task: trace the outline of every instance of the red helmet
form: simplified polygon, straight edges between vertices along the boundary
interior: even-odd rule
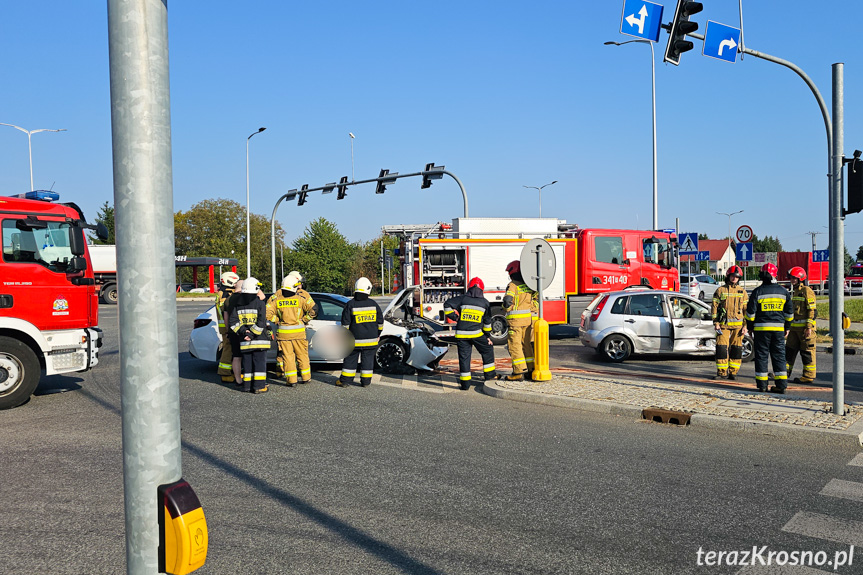
[[[743,270],[738,266],[734,265],[734,266],[729,267],[726,273],[726,278],[727,278],[733,275],[738,277],[739,280],[743,275]]]
[[[789,278],[793,277],[799,279],[801,282],[807,280],[807,275],[805,270],[802,267],[796,266],[791,268],[788,272]]]
[[[761,271],[763,275],[765,273],[770,275],[774,279],[778,277],[778,269],[776,265],[772,263],[767,263],[762,266]]]
[[[467,287],[469,289],[473,287],[479,287],[480,290],[484,290],[484,284],[482,280],[478,277],[473,277],[469,282]]]
[[[520,260],[514,260],[506,265],[506,270],[509,275],[514,275],[512,274],[520,273]]]

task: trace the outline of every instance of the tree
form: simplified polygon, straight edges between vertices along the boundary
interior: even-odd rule
[[[706,240],[710,239],[707,234],[701,233],[699,233],[697,237],[698,240]]]
[[[861,245],[858,249],[856,253],[856,260],[859,261],[863,261],[863,245]]]
[[[174,217],[175,239],[175,254],[196,257],[213,257],[236,258],[238,262],[238,273],[242,278],[246,273],[246,226],[245,207],[232,200],[218,199],[203,200],[194,205],[187,211],[178,211]],[[262,281],[268,290],[271,274],[271,246],[270,221],[267,217],[256,214],[250,214],[250,232],[252,241],[250,246],[252,275]],[[284,231],[278,222],[275,229],[277,252],[280,245],[284,240]],[[290,259],[286,250],[285,259]]]
[[[286,262],[290,262],[290,269],[296,269],[303,275],[309,291],[319,291],[346,294],[352,293],[353,282],[349,281],[350,271],[354,261],[361,252],[357,245],[349,243],[332,222],[320,217],[309,224],[302,236],[293,241],[291,252],[285,254]]]
[[[99,239],[92,231],[89,235],[90,243],[100,245],[112,245],[116,244],[115,236],[114,215],[114,209],[106,200],[104,204],[100,209],[95,219],[96,222],[100,222],[105,225],[108,230],[108,238],[104,240]]]

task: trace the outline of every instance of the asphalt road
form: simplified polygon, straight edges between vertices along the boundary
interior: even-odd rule
[[[207,304],[182,303],[178,305],[184,477],[194,486],[206,512],[210,533],[209,560],[197,573],[520,574],[738,573],[740,566],[698,566],[698,551],[733,551],[765,546],[774,551],[824,551],[831,560],[851,544],[863,546],[862,466],[850,465],[858,451],[744,435],[634,421],[623,418],[493,399],[476,392],[434,393],[383,386],[336,388],[329,373],[316,371],[314,383],[291,389],[275,386],[265,395],[243,394],[217,381],[213,365],[189,357],[185,347],[192,320]],[[26,406],[0,414],[0,574],[118,574],[124,570],[124,532],[116,308],[101,307],[106,342],[100,367],[79,377],[50,377]],[[556,338],[555,348],[574,354],[559,361],[580,362],[573,343]],[[841,567],[837,573],[860,573],[863,557],[855,557],[853,568]],[[680,363],[710,371],[710,361]]]

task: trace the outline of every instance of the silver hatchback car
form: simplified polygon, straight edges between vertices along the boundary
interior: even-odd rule
[[[593,348],[611,362],[622,362],[632,354],[664,354],[715,355],[716,337],[708,305],[694,298],[675,292],[644,289],[610,292],[599,296],[581,313],[580,340],[585,346]],[[746,335],[743,344],[743,361],[752,360],[752,338]]]

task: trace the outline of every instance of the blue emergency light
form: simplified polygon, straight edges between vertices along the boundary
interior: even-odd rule
[[[59,200],[59,195],[57,192],[42,190],[37,191],[33,191],[22,194],[13,195],[12,197],[34,200],[50,201],[55,201]]]

